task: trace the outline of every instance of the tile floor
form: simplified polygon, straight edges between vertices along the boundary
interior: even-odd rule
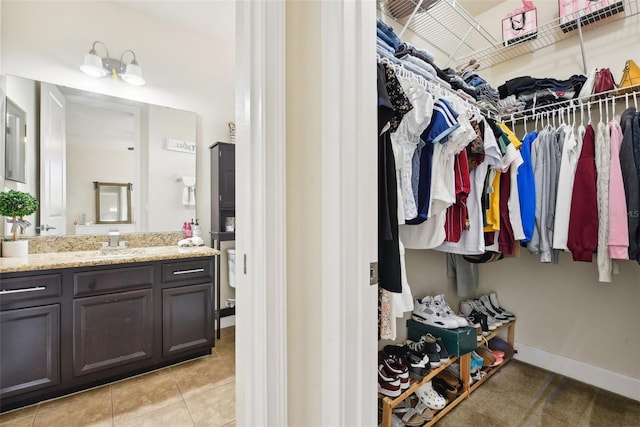
[[[0,427],[78,427],[82,426],[143,427],[172,427],[193,426],[222,427],[235,426],[235,329],[231,327],[221,330],[221,337],[211,355],[139,376],[61,398],[44,402],[0,415]]]

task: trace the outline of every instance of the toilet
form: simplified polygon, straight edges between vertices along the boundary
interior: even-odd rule
[[[235,289],[235,265],[236,253],[235,249],[227,249],[228,263],[228,282],[231,287]],[[227,307],[235,307],[235,298],[227,298],[226,303]]]

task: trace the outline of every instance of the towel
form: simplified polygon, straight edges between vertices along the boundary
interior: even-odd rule
[[[183,190],[182,202],[185,207],[195,207],[195,189],[196,177],[184,176],[183,175],[182,180],[185,186]]]
[[[204,240],[200,237],[193,237],[189,238],[182,239],[178,242],[178,246],[182,247],[197,246],[203,246],[204,244]]]

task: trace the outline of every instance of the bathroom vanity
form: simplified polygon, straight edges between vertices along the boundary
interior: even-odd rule
[[[211,353],[214,342],[214,297],[213,286],[215,249],[203,247],[181,248],[174,246],[162,246],[109,251],[84,251],[32,254],[23,258],[0,258],[0,409],[4,411],[127,377]]]

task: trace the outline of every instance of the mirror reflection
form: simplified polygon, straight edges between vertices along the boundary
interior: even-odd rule
[[[25,183],[25,164],[26,142],[26,113],[15,103],[11,99],[7,99],[6,104],[7,108],[5,126],[5,179]]]
[[[96,224],[127,224],[131,223],[131,191],[132,187],[131,183],[114,183],[94,182],[96,202]]]
[[[12,76],[6,76],[6,91],[9,98],[19,100],[28,117],[34,117],[35,124],[27,129],[31,136],[27,141],[25,189],[33,191],[40,201],[39,224],[43,234],[104,234],[113,226],[113,204],[109,209],[108,224],[101,220],[103,214],[98,205],[93,183],[130,183],[133,191],[128,191],[130,200],[125,209],[117,209],[118,227],[120,232],[178,231],[182,223],[195,217],[196,187],[196,113],[143,103]],[[130,219],[122,220],[123,214]]]

